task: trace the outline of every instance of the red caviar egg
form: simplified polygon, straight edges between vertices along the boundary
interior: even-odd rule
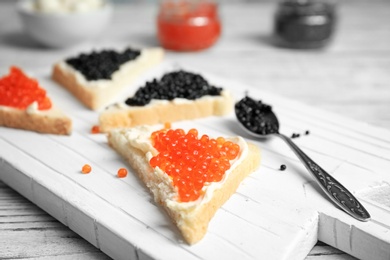
[[[93,134],[97,134],[100,133],[100,127],[98,125],[94,125],[91,129],[91,133]]]
[[[182,129],[162,129],[151,134],[152,143],[159,153],[150,159],[150,164],[153,168],[158,167],[172,178],[174,187],[177,187],[179,196],[178,200],[182,202],[195,201],[202,195],[202,189],[206,183],[221,181],[226,171],[231,168],[230,161],[238,157],[240,146],[219,136],[217,139],[213,139],[206,135],[199,136],[198,130],[194,129],[190,129],[187,133]]]
[[[81,173],[87,174],[91,172],[92,168],[89,164],[85,164],[85,166],[84,164],[81,171],[83,172]]]
[[[126,177],[128,172],[127,169],[123,168],[120,168],[117,173],[117,175],[119,178],[123,178]]]
[[[38,110],[46,110],[51,108],[52,106],[51,100],[46,96],[46,91],[40,87],[37,80],[30,78],[24,74],[20,68],[15,67],[11,67],[9,74],[0,78],[0,105],[12,107],[20,109],[25,109],[29,106],[34,102],[38,102]]]

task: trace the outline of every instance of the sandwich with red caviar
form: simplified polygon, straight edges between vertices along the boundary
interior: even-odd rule
[[[161,124],[165,122],[171,122],[194,119],[211,116],[222,116],[227,114],[232,111],[233,105],[233,99],[229,91],[220,87],[217,87],[208,82],[202,75],[182,70],[168,72],[158,79],[156,78],[148,82],[137,90],[134,95],[121,102],[111,105],[100,113],[99,119],[100,131],[107,132],[111,129],[121,127],[132,127],[138,125],[146,125]]]
[[[15,128],[45,133],[63,135],[67,135],[71,134],[72,128],[72,121],[67,115],[55,106],[52,101],[47,95],[46,90],[42,88],[37,80],[26,75],[20,68],[13,66],[10,70],[9,74],[0,78],[0,126]]]
[[[165,209],[182,234],[187,243],[193,244],[201,240],[207,232],[209,223],[218,209],[235,193],[238,187],[245,177],[257,169],[260,162],[260,152],[256,145],[247,143],[242,137],[238,136],[229,138],[223,137],[212,138],[205,134],[200,136],[196,129],[191,129],[187,132],[182,129],[159,129],[155,126],[147,126],[143,125],[131,128],[114,129],[108,133],[108,139],[109,145],[125,158],[151,192],[155,201]]]

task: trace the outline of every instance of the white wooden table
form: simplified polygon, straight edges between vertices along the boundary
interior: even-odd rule
[[[390,129],[390,1],[342,1],[339,6],[339,21],[336,36],[330,47],[322,51],[298,51],[276,48],[270,44],[270,35],[272,31],[272,16],[275,9],[275,2],[256,2],[237,1],[220,5],[223,22],[223,34],[217,45],[207,51],[194,53],[180,53],[168,52],[165,59],[188,66],[201,69],[222,77],[254,86],[267,91],[345,116],[380,127]],[[122,5],[116,9],[112,24],[105,34],[95,41],[64,50],[45,49],[30,41],[22,32],[20,23],[13,8],[13,1],[0,2],[0,71],[3,75],[11,65],[17,65],[28,71],[42,73],[49,71],[54,62],[72,54],[95,47],[135,45],[142,46],[153,46],[158,44],[155,37],[155,23],[156,6],[150,3]],[[104,259],[109,258],[75,233],[0,181],[0,258],[77,259]],[[353,257],[319,242],[306,259],[353,259]]]

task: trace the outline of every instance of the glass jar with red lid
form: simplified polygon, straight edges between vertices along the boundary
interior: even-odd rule
[[[176,51],[196,51],[205,49],[213,45],[218,39],[221,33],[221,24],[218,12],[218,5],[214,1],[208,0],[161,0],[157,21],[157,32],[160,43],[164,48]]]

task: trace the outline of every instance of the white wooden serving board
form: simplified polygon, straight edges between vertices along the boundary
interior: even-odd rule
[[[131,171],[125,179],[116,178],[117,169],[128,166],[121,157],[108,147],[105,134],[90,134],[91,127],[97,123],[98,113],[88,110],[66,91],[50,80],[50,71],[32,72],[59,107],[69,112],[74,124],[74,130],[71,136],[54,136],[0,127],[0,179],[9,185],[114,259],[304,259],[318,239],[361,259],[390,259],[390,132],[335,115],[263,92],[260,87],[246,85],[225,80],[218,76],[202,73],[210,82],[231,90],[237,99],[243,97],[245,91],[249,91],[250,96],[272,105],[281,123],[281,132],[287,134],[300,133],[301,137],[294,140],[307,154],[355,194],[372,216],[372,220],[368,222],[357,221],[334,206],[320,189],[286,144],[280,139],[256,140],[243,133],[233,114],[225,117],[215,117],[185,122],[173,123],[173,127],[198,128],[200,132],[215,136],[241,135],[258,146],[262,152],[261,166],[242,183],[237,191],[217,213],[211,222],[206,237],[196,245],[190,246],[184,243],[180,235],[163,210],[155,204],[146,188]],[[173,68],[171,64],[163,64],[132,84],[126,94],[130,93],[146,80],[159,76]],[[91,174],[81,174],[81,167],[88,162],[92,167]],[[281,164],[288,165],[285,171],[278,170]],[[309,135],[301,135],[307,130],[311,131]]]

